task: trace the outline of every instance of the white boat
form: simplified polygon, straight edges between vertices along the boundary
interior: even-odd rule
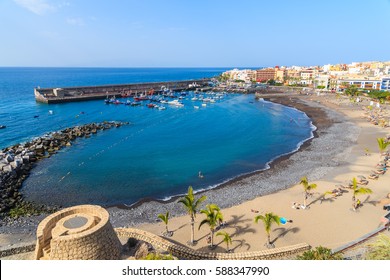
[[[184,107],[184,104],[179,102],[176,98],[175,100],[169,101],[168,102],[169,105],[173,105],[177,107]]]
[[[212,100],[211,98],[210,103],[215,103],[216,102],[213,98]]]
[[[191,98],[192,101],[197,101],[199,99],[196,97]]]
[[[158,106],[158,110],[165,110],[167,108],[163,106]]]
[[[199,109],[199,106],[194,106],[194,109]]]
[[[208,105],[206,103],[202,103],[202,107],[206,107]]]

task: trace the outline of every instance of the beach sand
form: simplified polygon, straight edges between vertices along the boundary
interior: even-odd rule
[[[320,245],[334,249],[351,241],[377,228],[380,224],[381,217],[386,213],[383,209],[383,204],[390,202],[384,199],[390,191],[390,173],[380,175],[379,180],[369,180],[368,187],[373,190],[373,194],[358,196],[364,205],[356,212],[352,210],[352,197],[351,190],[335,198],[319,199],[323,193],[335,189],[336,184],[347,185],[349,180],[359,175],[368,176],[380,159],[376,138],[383,137],[389,132],[389,128],[382,128],[371,124],[362,118],[362,104],[353,104],[346,98],[336,99],[334,95],[329,96],[279,95],[265,96],[271,101],[294,107],[305,112],[313,121],[317,128],[314,138],[304,143],[298,152],[280,158],[273,162],[270,169],[234,179],[217,188],[201,193],[208,197],[206,203],[217,203],[222,209],[224,220],[228,225],[221,230],[230,234],[233,242],[231,246],[234,252],[252,251],[265,249],[266,235],[262,224],[254,224],[255,215],[271,212],[294,222],[272,227],[271,239],[276,247],[280,247],[305,242],[314,247]],[[148,201],[129,209],[114,207],[109,208],[112,223],[114,227],[135,227],[147,230],[160,235],[165,229],[165,225],[157,220],[157,214],[170,211],[172,217],[169,221],[169,229],[174,232],[171,240],[184,244],[190,239],[190,230],[189,217],[175,198],[167,202]],[[22,221],[23,226],[19,227],[20,222],[0,227],[0,247],[5,247],[12,234],[20,233],[31,239],[31,235],[35,232],[37,223],[45,216],[41,216]],[[302,176],[307,176],[310,182],[318,185],[312,197],[308,199],[309,209],[292,209],[292,202],[303,204],[303,187],[298,184]],[[197,243],[193,249],[209,250],[206,237],[210,230],[205,224],[199,231],[198,226],[204,215],[198,213],[196,221],[195,239]],[[224,251],[225,247],[220,236],[215,236],[216,251]],[[366,147],[372,152],[369,156],[365,155]],[[19,241],[23,242],[25,238],[19,237]]]

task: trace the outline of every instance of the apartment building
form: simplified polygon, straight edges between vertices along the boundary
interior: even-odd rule
[[[342,80],[338,80],[337,90],[338,89],[342,89],[348,86],[354,85],[359,88],[369,90],[380,90],[382,81],[381,79],[346,79]]]
[[[256,81],[259,82],[265,82],[269,80],[274,79],[275,81],[276,75],[276,68],[263,68],[265,69],[260,69],[256,70]]]
[[[380,89],[383,90],[390,91],[390,77],[383,77],[381,80],[381,84]]]

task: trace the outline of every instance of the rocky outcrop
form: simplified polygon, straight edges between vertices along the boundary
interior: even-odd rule
[[[80,126],[77,126],[48,134],[23,144],[19,144],[0,150],[0,213],[5,213],[16,206],[25,207],[26,205],[19,191],[23,182],[28,176],[31,170],[37,162],[54,154],[62,148],[71,146],[73,141],[77,138],[87,138],[99,131],[122,126],[129,123],[115,122],[105,122],[101,123],[93,123]]]

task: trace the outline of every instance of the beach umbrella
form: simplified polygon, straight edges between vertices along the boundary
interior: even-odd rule
[[[280,223],[282,224],[286,224],[287,223],[287,219],[283,217],[280,218]]]

